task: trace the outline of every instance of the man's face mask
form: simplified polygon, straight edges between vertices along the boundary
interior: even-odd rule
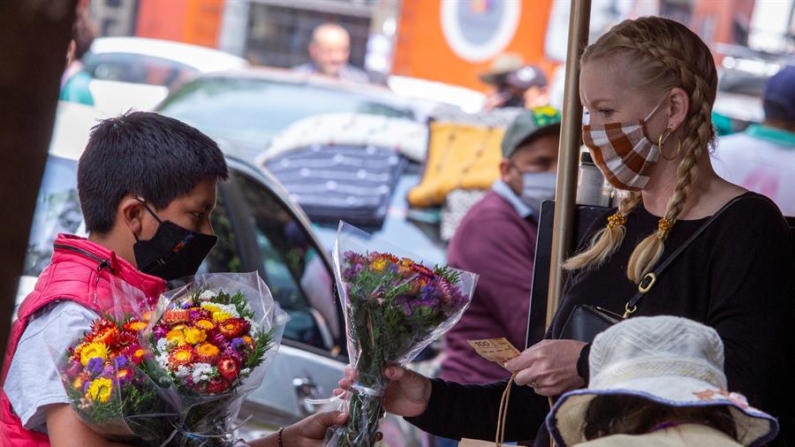
[[[584,144],[589,148],[594,162],[608,181],[618,189],[633,191],[642,190],[649,181],[648,173],[660,157],[660,148],[649,140],[646,136],[645,124],[661,106],[661,101],[644,119],[620,123],[608,123],[600,126],[582,125],[582,136]]]
[[[182,227],[168,220],[162,221],[143,201],[139,200],[147,211],[159,222],[159,226],[153,237],[148,240],[139,240],[136,236],[136,242],[133,247],[135,258],[140,271],[169,281],[186,276],[194,275],[209,252],[217,242],[217,236],[195,232]]]
[[[535,172],[533,173],[523,173],[522,177],[523,183],[523,188],[520,196],[521,200],[538,214],[540,213],[541,205],[544,201],[550,200],[554,200],[555,196],[556,180],[556,173],[552,172]]]

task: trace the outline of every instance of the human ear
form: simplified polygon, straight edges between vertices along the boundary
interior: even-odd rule
[[[141,234],[143,231],[144,225],[143,221],[145,213],[143,206],[136,198],[130,195],[126,195],[121,201],[117,209],[117,219],[120,219],[120,223],[128,227],[136,238],[141,238]]]
[[[690,96],[682,89],[677,87],[671,91],[669,99],[670,103],[668,109],[668,123],[667,127],[673,131],[677,131],[684,122],[686,120],[690,106]]]
[[[503,159],[500,163],[499,167],[500,171],[500,177],[504,182],[508,182],[510,181],[510,177],[509,172],[512,166],[510,161],[506,159]]]

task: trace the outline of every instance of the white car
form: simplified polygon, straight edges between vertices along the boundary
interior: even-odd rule
[[[214,49],[177,42],[155,39],[132,37],[102,37],[94,40],[90,50],[83,57],[84,68],[92,77],[89,86],[97,110],[104,116],[115,116],[130,109],[139,110],[151,110],[165,98],[171,90],[201,74],[243,68],[250,65],[245,59]]]

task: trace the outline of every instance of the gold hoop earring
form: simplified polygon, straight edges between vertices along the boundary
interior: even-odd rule
[[[669,157],[665,156],[662,145],[664,137],[668,136],[673,132],[669,129],[666,129],[660,136],[658,140],[658,146],[661,155],[664,159],[669,161],[674,160],[680,156],[681,150],[681,138],[677,138],[678,142],[677,148],[673,156]]]

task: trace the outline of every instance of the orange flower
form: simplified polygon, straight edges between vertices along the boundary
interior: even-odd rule
[[[212,363],[216,360],[220,353],[219,348],[208,342],[206,342],[196,346],[195,351],[197,357],[200,362],[207,363]]]
[[[200,320],[195,321],[194,326],[201,329],[205,331],[210,331],[215,328],[215,323],[209,320],[205,319],[200,319]]]
[[[173,309],[166,311],[162,318],[165,323],[171,325],[175,325],[181,323],[185,323],[189,321],[190,317],[189,310],[185,309]]]
[[[144,321],[139,321],[133,320],[123,325],[124,330],[138,333],[145,329],[147,327],[147,323]]]
[[[169,356],[169,364],[174,368],[185,365],[190,364],[194,360],[194,356],[192,350],[189,346],[182,346],[174,350]]]
[[[109,346],[115,343],[115,340],[120,331],[114,324],[104,320],[95,320],[92,324],[92,330],[85,338],[85,342],[99,342]]]
[[[195,345],[202,342],[206,339],[207,335],[205,331],[199,328],[188,328],[184,330],[185,341],[191,345]]]
[[[218,329],[220,333],[230,340],[241,335],[246,328],[247,325],[244,319],[238,318],[230,318],[219,324]]]

